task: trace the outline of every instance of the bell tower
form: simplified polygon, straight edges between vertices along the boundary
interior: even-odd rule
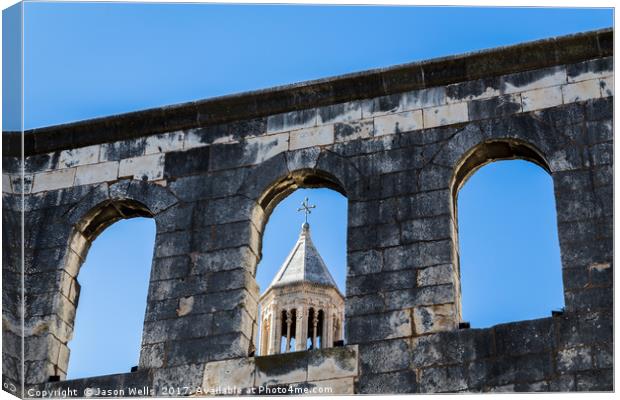
[[[315,206],[309,206],[307,197],[299,210],[305,212],[306,218],[296,243],[271,283],[259,301],[261,309],[261,324],[259,354],[265,355],[332,347],[334,343],[343,339],[344,298],[312,241],[307,216]]]

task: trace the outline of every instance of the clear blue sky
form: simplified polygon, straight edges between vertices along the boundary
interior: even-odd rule
[[[155,234],[155,220],[148,218],[137,218],[119,221],[108,228],[95,240],[79,273],[78,280],[82,286],[76,316],[74,338],[69,342],[70,360],[68,378],[91,376],[130,371],[131,367],[138,365],[139,352],[150,274],[150,264],[153,254]]]
[[[32,2],[25,4],[25,127],[30,128],[101,116],[340,74],[565,34],[612,26],[612,10],[505,8],[473,8],[313,6],[241,6],[196,4],[40,3]],[[8,119],[9,127],[16,124]]]
[[[25,14],[25,128],[33,128],[250,90],[565,34],[612,26],[612,10],[566,9],[298,6],[245,6],[185,4],[90,4],[26,3]],[[488,326],[498,322],[548,316],[550,309],[563,305],[551,180],[539,168],[520,162],[495,163],[480,170],[462,190],[459,205],[464,318],[476,326]],[[127,371],[137,363],[142,322],[153,243],[153,221],[133,220],[114,224],[95,241],[79,278],[83,288],[79,306],[69,372],[74,377]],[[340,286],[344,283],[345,264],[346,199],[322,189],[309,194],[318,207],[311,220],[314,240]],[[296,192],[278,205],[265,232],[264,255],[257,278],[263,289],[296,240],[301,220],[294,211],[304,194]],[[3,129],[19,129],[19,119],[4,115]],[[124,281],[109,281],[115,270],[124,272]],[[126,318],[135,322],[118,324],[105,322]],[[506,304],[515,294],[522,302]]]

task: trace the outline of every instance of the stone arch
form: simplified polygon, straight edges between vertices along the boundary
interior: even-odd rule
[[[251,224],[256,231],[256,241],[253,241],[257,256],[248,260],[248,270],[252,271],[255,287],[259,288],[255,281],[257,266],[262,257],[262,243],[264,230],[271,214],[277,205],[285,198],[296,190],[306,188],[325,188],[333,190],[348,198],[361,178],[359,171],[348,161],[343,157],[330,151],[317,148],[309,148],[281,153],[258,165],[246,177],[236,194],[252,200],[252,208],[248,213],[251,217]],[[256,313],[251,317],[257,322]],[[345,327],[340,327],[343,332]]]
[[[452,254],[453,264],[455,269],[456,295],[455,303],[458,322],[462,319],[460,266],[458,224],[458,210],[457,205],[459,192],[468,179],[484,166],[497,161],[508,160],[522,160],[532,162],[540,167],[553,177],[552,171],[542,151],[537,147],[526,141],[512,137],[496,138],[483,141],[466,150],[463,155],[455,165],[450,182],[450,209],[452,222],[451,233],[453,243]]]
[[[68,243],[64,258],[62,260],[62,273],[69,278],[62,280],[62,288],[58,292],[57,297],[67,297],[68,302],[61,298],[56,301],[56,314],[65,326],[60,331],[52,332],[59,340],[60,347],[59,354],[66,354],[52,361],[60,371],[67,371],[69,360],[68,342],[72,339],[76,312],[78,305],[80,287],[77,278],[80,270],[92,243],[100,233],[119,220],[140,217],[154,218],[156,225],[156,237],[160,222],[159,217],[163,211],[167,210],[177,204],[177,199],[166,188],[150,182],[131,180],[125,180],[110,185],[102,184],[92,190],[72,208],[66,213],[66,220],[70,225]]]
[[[479,169],[485,165],[496,161],[520,159],[532,162],[551,174],[551,170],[542,152],[534,146],[522,140],[510,138],[505,138],[501,139],[493,139],[482,142],[468,150],[456,164],[453,173],[450,186],[453,199],[456,200],[458,192],[467,180]]]
[[[255,167],[245,178],[236,194],[249,199],[253,202],[252,208],[249,212],[258,237],[256,248],[258,258],[251,268],[255,275],[257,265],[261,258],[263,231],[271,213],[277,204],[297,189],[304,188],[326,188],[334,190],[349,198],[361,176],[355,167],[347,160],[333,152],[326,150],[321,151],[317,148],[309,148],[279,154]]]
[[[278,203],[299,188],[326,188],[334,190],[346,197],[346,192],[338,179],[329,173],[318,169],[300,169],[291,172],[273,183],[257,200],[257,204],[264,212],[263,225],[259,228],[263,229],[271,213]]]
[[[69,248],[78,256],[77,260],[71,258],[66,260],[65,264],[78,261],[85,258],[91,243],[101,232],[114,223],[122,219],[128,219],[138,217],[145,217],[154,218],[159,223],[158,215],[162,212],[175,205],[178,201],[174,195],[167,189],[154,183],[134,180],[125,180],[110,185],[104,184],[94,189],[67,213],[67,220],[72,227],[69,243]],[[75,270],[75,277],[79,269],[80,263]]]
[[[360,180],[361,176],[355,166],[341,156],[328,150],[321,150],[317,148],[309,148],[281,153],[258,165],[246,176],[237,193],[254,200],[264,213],[266,221],[275,206],[284,198],[297,189],[302,188],[327,188],[332,189],[347,197],[354,192],[355,184]]]

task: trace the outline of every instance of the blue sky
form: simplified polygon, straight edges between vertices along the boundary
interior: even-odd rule
[[[82,286],[76,315],[74,338],[69,342],[70,354],[68,378],[91,376],[130,371],[131,367],[138,365],[138,360],[150,273],[150,263],[153,253],[155,234],[155,220],[148,218],[136,218],[117,222],[101,233],[94,242],[80,271],[78,279]]]
[[[301,6],[252,6],[189,4],[73,3],[31,2],[25,4],[25,128],[32,128],[244,91],[475,50],[611,26],[612,10],[510,8]],[[16,126],[15,122],[5,118],[5,129]]]
[[[24,126],[28,129],[295,82],[611,26],[612,9],[477,8],[301,6],[248,6],[196,4],[26,3],[25,12]],[[473,326],[489,326],[498,322],[548,316],[551,309],[562,307],[560,270],[551,178],[539,168],[528,163],[515,161],[492,164],[479,170],[463,188],[459,198],[459,217],[464,320],[470,320]],[[117,223],[104,232],[93,245],[79,278],[82,288],[71,355],[69,377],[125,372],[137,363],[154,235],[152,221],[138,219]],[[327,190],[311,190],[308,195],[318,207],[310,218],[314,240],[340,286],[344,283],[346,259],[346,198]],[[296,240],[302,219],[295,211],[306,193],[296,192],[279,204],[268,224],[257,279],[264,289]],[[19,129],[19,119],[4,114],[3,129]],[[510,302],[518,294],[520,302]],[[109,322],[127,320],[122,325]],[[121,282],[113,276],[125,276]]]

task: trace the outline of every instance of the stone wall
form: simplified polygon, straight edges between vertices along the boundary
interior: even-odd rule
[[[28,388],[142,385],[157,387],[159,380],[186,387],[214,381],[213,366],[235,363],[258,381],[262,365],[277,365],[282,376],[295,375],[299,361],[307,368],[293,382],[313,382],[310,364],[330,360],[329,350],[249,359],[257,329],[258,288],[255,278],[264,226],[274,206],[298,187],[330,187],[346,195],[349,201],[345,333],[348,346],[333,352],[355,352],[354,368],[343,377],[334,372],[333,385],[343,392],[368,393],[612,390],[612,359],[613,79],[612,30],[604,30],[301,84],[25,132],[3,134],[3,382],[17,394]],[[529,160],[548,170],[554,181],[566,310],[548,318],[504,324],[486,329],[461,329],[459,262],[455,199],[459,188],[477,168],[491,161],[516,158]],[[114,221],[139,216],[154,217],[157,229],[138,372],[45,385],[52,375],[64,381],[80,287],[76,276],[92,240]],[[26,155],[21,176],[20,152]],[[25,300],[22,328],[22,287]]]
[[[99,377],[33,385],[27,388],[26,395],[30,397],[62,397],[64,392],[73,397],[99,397],[109,393],[119,397],[141,397],[158,396],[167,397],[226,395],[306,395],[354,394],[354,381],[358,374],[358,355],[357,346],[341,347],[258,357],[244,357],[206,363],[190,364],[174,368],[156,369]]]

